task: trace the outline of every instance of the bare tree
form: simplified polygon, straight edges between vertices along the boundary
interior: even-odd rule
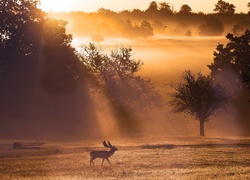
[[[175,90],[170,95],[172,99],[168,103],[172,106],[173,112],[178,113],[184,113],[188,115],[196,118],[200,123],[200,136],[205,136],[204,129],[204,123],[208,121],[212,115],[216,114],[215,113],[225,109],[225,106],[228,102],[230,97],[229,93],[224,90],[219,84],[215,84],[210,76],[205,76],[200,73],[199,72],[197,78],[190,70],[186,70],[183,74],[183,80],[185,81],[177,84],[171,84],[171,87]]]

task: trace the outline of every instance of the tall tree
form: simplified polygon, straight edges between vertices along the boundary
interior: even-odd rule
[[[235,6],[234,5],[229,3],[222,0],[218,0],[217,4],[215,4],[215,9],[212,11],[214,11],[221,14],[234,14],[235,10]]]
[[[221,110],[223,110],[228,101],[230,97],[228,93],[218,84],[215,84],[210,76],[205,76],[198,72],[197,78],[189,69],[183,73],[183,82],[175,84],[171,84],[171,86],[174,90],[174,92],[170,94],[171,99],[168,104],[173,107],[173,112],[178,113],[183,113],[193,117],[200,121],[200,136],[205,136],[204,127],[204,123],[208,121],[210,117]]]
[[[41,35],[39,28],[40,23],[42,22],[45,16],[43,12],[36,8],[36,2],[29,0],[24,0],[20,1],[16,0],[12,1],[6,0],[0,0],[0,10],[1,14],[0,23],[0,52],[1,56],[0,63],[0,78],[3,78],[6,74],[9,71],[13,68],[15,63],[19,61],[17,60],[24,57],[27,59],[37,54],[42,42],[39,38]],[[37,33],[34,32],[34,29],[36,29]]]
[[[235,36],[229,32],[226,37],[229,41],[226,45],[220,44],[218,45],[214,54],[214,58],[213,63],[207,66],[211,71],[211,75],[214,79],[225,87],[233,94],[234,94],[231,105],[232,109],[237,115],[235,119],[242,129],[242,133],[249,136],[249,124],[250,126],[249,116],[250,108],[249,110],[250,94],[250,45],[249,47],[250,41],[250,31],[246,30],[241,36]]]
[[[66,33],[66,22],[49,18],[38,8],[35,0],[1,0],[0,3],[0,100],[0,116],[1,120],[0,131],[0,137],[19,138],[42,138],[47,137],[62,138],[66,139],[71,137],[82,138],[83,129],[88,126],[91,122],[83,122],[82,111],[90,120],[94,120],[94,116],[91,111],[91,106],[87,87],[84,82],[84,70],[81,65],[75,49],[71,46],[72,36]]]

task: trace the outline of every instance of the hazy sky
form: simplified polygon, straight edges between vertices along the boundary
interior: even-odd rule
[[[115,11],[120,12],[118,11],[127,10],[137,9],[146,10],[152,0],[40,0],[42,5],[43,10],[47,11],[51,10],[56,11],[76,11],[95,12],[101,7]],[[205,13],[212,13],[216,3],[219,1],[217,0],[154,0],[157,2],[168,2],[169,4],[174,6],[174,11],[179,11],[181,6],[185,4],[189,5],[192,8],[193,12],[197,12],[201,11]],[[243,12],[245,13],[248,12],[247,4],[250,0],[223,0],[233,4],[236,6],[236,13]]]

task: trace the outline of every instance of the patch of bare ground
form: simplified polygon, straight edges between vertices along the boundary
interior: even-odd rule
[[[104,149],[99,141],[93,140],[71,143],[47,143],[43,148],[47,150],[54,149],[60,150],[53,153],[46,154],[44,149],[44,154],[35,153],[38,150],[30,150],[30,156],[20,151],[18,156],[1,155],[0,161],[0,175],[1,179],[64,179],[133,179],[190,179],[250,179],[250,137],[241,138],[237,137],[225,138],[180,137],[151,137],[147,138],[132,138],[112,140],[112,142],[119,149],[110,159],[113,166],[111,166],[105,161],[103,166],[101,166],[101,159],[96,159],[94,168],[89,166],[89,151],[96,149]],[[1,154],[4,151],[13,151],[8,149],[1,149]]]

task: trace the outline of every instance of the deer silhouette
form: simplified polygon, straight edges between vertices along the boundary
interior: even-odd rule
[[[98,158],[102,158],[102,166],[103,164],[105,159],[109,162],[110,166],[111,164],[108,158],[112,156],[114,153],[114,152],[118,150],[117,148],[110,144],[110,142],[106,143],[106,141],[101,142],[103,143],[104,147],[110,148],[110,150],[108,151],[91,151],[90,154],[91,159],[90,160],[90,166],[93,165],[94,167],[94,159]]]

